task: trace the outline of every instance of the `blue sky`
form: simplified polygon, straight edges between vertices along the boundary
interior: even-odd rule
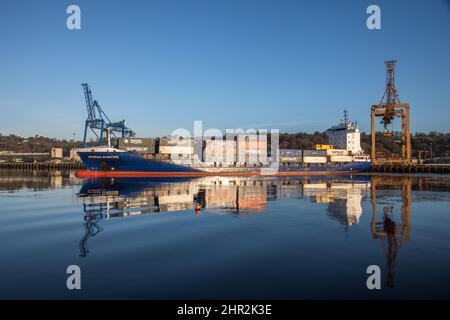
[[[384,60],[394,58],[398,60],[396,81],[401,100],[412,104],[412,131],[450,131],[450,2],[446,0],[422,1],[271,1],[267,0],[97,1],[25,1],[0,1],[0,132],[28,136],[36,134],[60,138],[71,138],[73,132],[80,140],[86,115],[81,82],[89,82],[95,96],[112,120],[125,119],[138,136],[162,136],[177,128],[193,129],[193,120],[203,120],[205,128],[278,128],[283,132],[324,130],[342,117],[342,111],[345,107],[365,132],[370,130],[369,106],[380,101],[385,85]],[[75,3],[81,7],[82,30],[67,30],[66,25],[66,7]],[[366,26],[366,9],[371,3],[381,6],[381,30],[368,30]]]

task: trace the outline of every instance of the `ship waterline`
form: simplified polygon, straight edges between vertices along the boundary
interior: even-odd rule
[[[359,171],[317,171],[312,170],[310,171],[276,171],[272,172],[268,171],[267,172],[255,171],[207,171],[185,172],[167,172],[123,171],[105,171],[83,170],[76,171],[76,176],[80,178],[111,177],[109,178],[120,177],[140,177],[144,178],[159,177],[200,177],[215,176],[222,177],[237,177],[272,176],[277,176],[281,177],[286,176],[299,176],[322,175],[324,176],[337,174],[342,175],[346,175],[358,173]]]

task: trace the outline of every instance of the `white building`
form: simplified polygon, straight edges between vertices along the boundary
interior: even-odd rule
[[[325,132],[327,133],[329,140],[329,144],[333,145],[337,149],[345,149],[351,151],[352,155],[362,154],[363,152],[360,143],[360,131],[355,122],[346,122],[346,121],[336,126],[333,126]]]

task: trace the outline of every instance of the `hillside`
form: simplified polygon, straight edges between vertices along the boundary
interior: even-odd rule
[[[0,134],[0,151],[10,151],[24,153],[38,153],[49,152],[51,148],[55,147],[62,148],[64,156],[68,156],[71,149],[77,147],[81,147],[82,143],[81,141],[75,141],[62,139],[62,140],[40,136],[28,137],[26,138],[14,135],[4,135]]]

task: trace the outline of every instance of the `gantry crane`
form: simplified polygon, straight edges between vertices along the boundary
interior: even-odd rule
[[[114,139],[118,139],[117,133],[120,133],[121,137],[131,137],[135,135],[134,132],[125,125],[125,120],[117,122],[111,122],[108,117],[102,109],[97,101],[98,100],[93,100],[91,90],[87,83],[82,83],[82,85],[86,102],[87,114],[88,116],[85,122],[84,136],[83,141],[83,146],[87,148],[87,134],[89,127],[98,139],[99,146],[103,144],[103,135],[106,131],[108,135],[111,134]],[[97,134],[97,130],[99,131]]]
[[[395,117],[401,117],[401,137],[399,141],[402,147],[401,159],[397,160],[403,164],[411,164],[411,149],[410,126],[410,107],[409,103],[402,103],[400,102],[398,93],[395,87],[395,60],[389,60],[385,62],[387,70],[387,83],[385,92],[379,104],[371,106],[371,141],[372,161],[373,165],[379,162],[376,157],[375,117],[382,117],[381,123],[383,124],[385,130],[383,134],[386,136],[393,136],[393,132],[388,130],[388,126],[392,123]]]

